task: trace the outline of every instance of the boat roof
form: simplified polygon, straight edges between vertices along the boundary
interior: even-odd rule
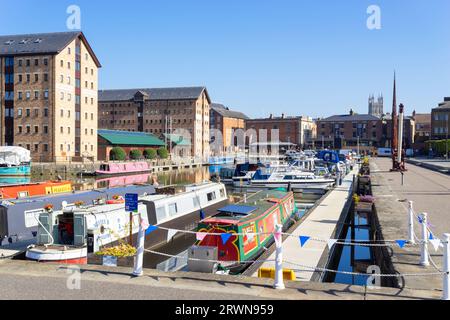
[[[21,214],[25,211],[40,209],[49,204],[53,204],[53,211],[62,210],[62,202],[65,201],[69,204],[81,201],[87,204],[92,202],[100,198],[111,199],[115,195],[119,195],[123,196],[128,193],[135,193],[141,196],[145,194],[154,194],[155,190],[154,186],[148,185],[135,185],[131,186],[106,189],[102,189],[72,193],[68,193],[62,194],[41,196],[20,200],[7,200],[0,202],[0,207],[6,208],[8,212]]]
[[[292,196],[292,193],[278,190],[269,190],[265,191],[262,191],[253,195],[248,197],[247,203],[240,203],[227,206],[218,210],[218,214],[210,218],[205,219],[200,223],[209,224],[227,224],[236,225],[250,221],[258,217],[277,205],[290,196]]]

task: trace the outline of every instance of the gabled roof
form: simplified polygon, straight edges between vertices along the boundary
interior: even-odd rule
[[[122,145],[145,146],[165,146],[165,143],[154,135],[148,133],[134,132],[123,131],[109,130],[98,130],[98,135],[113,145]]]
[[[99,90],[98,95],[99,102],[129,101],[133,100],[136,93],[140,92],[147,94],[150,100],[193,100],[198,99],[205,91],[209,103],[211,102],[207,91],[205,87],[178,87],[174,88],[151,88],[129,89],[107,90]]]
[[[212,104],[211,105],[211,109],[220,114],[221,116],[229,118],[242,119],[247,120],[249,119],[244,113],[236,111],[233,111],[221,104],[214,103]]]
[[[323,119],[319,120],[322,122],[337,122],[356,121],[380,121],[380,118],[367,114],[354,114],[352,115],[349,114],[345,115],[336,115]]]
[[[23,55],[46,54],[58,54],[65,48],[75,39],[79,37],[83,42],[96,63],[98,67],[102,67],[100,63],[84,35],[80,30],[75,32],[38,33],[36,34],[8,35],[0,36],[0,56],[11,55]]]

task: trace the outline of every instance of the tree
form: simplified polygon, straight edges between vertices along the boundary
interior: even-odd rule
[[[142,158],[142,152],[140,150],[134,149],[136,150],[131,150],[130,153],[130,159],[134,160],[138,160]]]
[[[143,154],[146,159],[148,159],[152,160],[156,158],[157,156],[157,151],[154,149],[146,149]]]
[[[157,152],[159,157],[162,159],[167,159],[169,157],[169,153],[167,149],[164,147],[160,147],[162,148],[159,148]]]
[[[126,159],[126,153],[123,148],[119,147],[114,147],[110,152],[110,160],[115,160],[122,161]]]

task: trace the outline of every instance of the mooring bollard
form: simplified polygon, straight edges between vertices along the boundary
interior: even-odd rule
[[[450,243],[449,245],[450,238],[450,234],[444,234],[444,240],[443,238],[444,243],[443,264],[443,273],[444,271],[443,280],[443,300],[450,300],[450,296],[449,292],[450,286],[450,274],[449,276],[450,270]]]
[[[413,201],[409,201],[409,243],[414,245],[416,243],[414,235],[414,216],[413,205]]]
[[[426,213],[422,213],[422,237],[421,256],[421,260],[420,264],[423,266],[428,266],[430,265],[429,260],[428,249],[428,245],[429,237],[427,225],[428,221],[427,216],[429,215]]]
[[[282,290],[285,289],[283,271],[283,266],[282,245],[282,226],[277,224],[276,229],[275,238],[276,246],[275,277],[275,281],[274,288],[278,290]]]
[[[139,217],[140,221],[139,228],[137,246],[137,252],[134,263],[134,268],[133,275],[137,277],[142,276],[143,274],[143,260],[145,241],[145,233],[146,227],[145,229],[146,222],[141,219],[143,218]]]

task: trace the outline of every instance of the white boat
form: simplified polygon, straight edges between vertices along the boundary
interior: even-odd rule
[[[31,176],[31,160],[30,151],[21,147],[2,146],[0,149],[0,176]]]
[[[87,264],[88,254],[98,252],[105,246],[115,244],[120,240],[128,237],[130,233],[130,213],[125,210],[125,203],[121,204],[97,205],[77,208],[74,204],[65,206],[62,210],[53,212],[44,212],[39,215],[39,222],[37,238],[37,244],[29,248],[26,253],[26,257],[30,260],[47,262]],[[139,215],[153,225],[171,229],[184,230],[193,230],[199,221],[214,214],[217,208],[223,206],[228,200],[226,189],[223,184],[206,182],[201,184],[189,185],[179,188],[172,187],[168,189],[160,190],[161,194],[139,197],[138,212],[132,214],[132,234],[135,238],[139,229]],[[159,229],[146,236],[145,248],[151,248],[166,242],[168,230]]]
[[[312,172],[306,172],[292,167],[282,168],[279,167],[275,170],[268,170],[265,168],[259,168],[247,186],[251,188],[285,188],[289,187],[294,191],[300,191],[310,189],[317,189],[322,190],[327,189],[335,185],[336,181],[334,179],[321,176],[317,176]]]

